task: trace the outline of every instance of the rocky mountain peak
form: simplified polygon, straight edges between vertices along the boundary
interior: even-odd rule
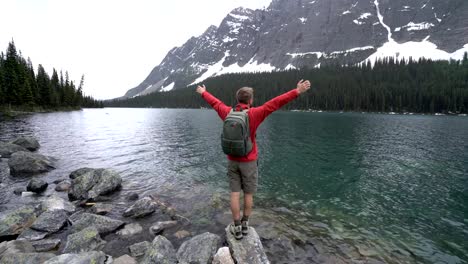
[[[171,49],[163,60],[140,85],[128,91],[124,97],[132,97],[158,91],[168,91],[172,89],[181,89],[210,77],[226,73],[237,72],[267,71],[308,67],[319,67],[331,63],[352,64],[359,63],[368,59],[372,61],[379,57],[392,56],[399,59],[425,57],[436,59],[461,59],[464,51],[468,51],[468,1],[460,0],[441,1],[429,0],[398,0],[392,1],[372,0],[273,0],[267,9],[255,10],[239,7],[228,13],[218,26],[211,26],[200,36],[191,38],[181,46]]]

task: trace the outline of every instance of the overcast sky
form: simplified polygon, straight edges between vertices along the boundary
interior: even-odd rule
[[[9,41],[13,39],[17,47],[25,57],[30,57],[36,69],[40,62],[51,75],[52,67],[69,71],[71,79],[78,84],[83,73],[85,77],[84,93],[99,99],[106,99],[121,96],[129,89],[136,86],[145,79],[153,68],[158,65],[171,48],[181,45],[192,36],[201,35],[210,24],[218,26],[222,19],[233,9],[240,6],[256,9],[268,6],[271,0],[124,0],[2,0],[0,4],[1,11],[0,20],[0,51],[5,52]]]

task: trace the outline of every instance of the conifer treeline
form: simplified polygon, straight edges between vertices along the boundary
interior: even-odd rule
[[[308,109],[340,111],[399,112],[432,113],[468,113],[468,60],[466,52],[462,61],[434,61],[423,59],[417,60],[396,60],[392,58],[388,58],[377,60],[372,68],[370,62],[359,65],[349,66],[330,65],[317,69],[304,69],[270,73],[230,74],[209,79],[204,82],[208,91],[229,105],[234,104],[235,100],[234,96],[237,89],[244,86],[254,87],[254,104],[259,105],[276,96],[294,87],[299,79],[309,79],[312,84],[311,90],[300,98],[287,105],[286,109]],[[155,93],[124,100],[107,101],[105,106],[124,107],[192,108],[209,106],[194,92],[195,86],[191,86],[169,92]]]
[[[0,107],[12,106],[19,107],[26,109],[36,109],[34,108],[47,109],[76,108],[83,107],[102,107],[102,102],[96,100],[89,96],[85,96],[82,91],[84,80],[84,76],[82,76],[80,84],[77,88],[73,81],[69,80],[68,71],[64,77],[61,71],[59,75],[54,68],[51,78],[40,63],[36,74],[30,59],[26,60],[21,54],[17,52],[14,42],[10,42],[5,55],[2,51],[0,55]]]

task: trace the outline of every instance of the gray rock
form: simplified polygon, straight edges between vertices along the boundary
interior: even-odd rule
[[[144,242],[137,243],[130,246],[129,249],[131,256],[137,258],[145,255],[148,249],[151,245],[151,243],[147,241],[142,241]]]
[[[13,144],[18,145],[28,150],[33,151],[37,150],[40,146],[39,142],[35,138],[31,137],[20,137],[11,142]]]
[[[53,250],[57,248],[60,244],[61,240],[59,239],[44,239],[46,240],[41,240],[32,242],[32,244],[36,252],[44,252]]]
[[[92,212],[96,214],[103,215],[107,214],[112,211],[113,207],[113,205],[112,204],[96,203],[91,209]]]
[[[74,205],[68,201],[65,200],[58,196],[54,195],[52,195],[52,196],[46,199],[41,202],[41,209],[44,211],[64,210],[68,212],[68,213],[72,213],[76,211],[76,209]]]
[[[21,151],[28,151],[28,150],[18,145],[10,143],[6,143],[0,142],[0,156],[3,158],[10,158],[13,153]]]
[[[48,232],[43,232],[34,230],[30,228],[29,228],[25,230],[18,236],[17,240],[22,240],[35,241],[43,239],[48,235]]]
[[[52,233],[56,232],[63,228],[67,222],[68,216],[67,212],[64,210],[54,210],[52,211],[47,211],[42,213],[33,224],[31,228],[37,231]]]
[[[24,241],[15,240],[11,241],[7,241],[0,243],[0,257],[6,254],[27,253],[31,253],[35,252],[34,248],[30,242],[28,241]]]
[[[8,163],[10,167],[10,172],[12,176],[38,174],[38,173],[47,172],[55,168],[52,159],[48,157],[44,156],[40,154],[23,151],[19,151],[12,154],[10,159],[9,159]]]
[[[177,263],[176,253],[173,246],[171,242],[166,238],[162,236],[156,236],[153,241],[151,245],[148,249],[141,264],[146,264],[159,263],[170,264]]]
[[[65,253],[78,253],[86,251],[100,250],[104,246],[106,242],[102,240],[97,229],[93,227],[88,227],[84,229],[79,232],[69,235],[65,247],[63,251]]]
[[[124,255],[117,258],[113,261],[113,264],[137,264],[137,261],[133,258],[128,255]]]
[[[138,200],[139,196],[137,193],[129,193],[127,196],[127,200],[130,201],[134,201]]]
[[[108,194],[117,190],[121,187],[122,178],[116,173],[110,170],[104,169],[96,169],[92,170],[88,168],[83,168],[80,172],[74,171],[69,177],[73,179],[68,195],[70,200],[81,200],[96,199],[98,196]]]
[[[143,230],[142,226],[140,224],[136,223],[132,223],[132,224],[125,225],[125,227],[117,232],[117,235],[124,237],[129,237],[137,234],[142,232]]]
[[[17,195],[22,195],[22,192],[24,192],[27,190],[23,187],[17,187],[19,188],[15,188],[13,191],[14,194]]]
[[[124,211],[123,216],[128,217],[137,218],[146,216],[151,214],[156,211],[157,207],[157,203],[156,203],[149,197],[145,197],[135,202],[131,207]]]
[[[101,251],[88,251],[90,252],[85,252],[78,254],[63,254],[50,259],[47,261],[43,263],[45,264],[101,264],[110,263],[112,262],[107,262],[107,258],[106,254]]]
[[[43,180],[36,178],[32,178],[34,179],[31,179],[26,188],[27,191],[38,193],[41,193],[47,189],[48,185],[48,183]]]
[[[217,252],[213,258],[213,260],[212,264],[235,264],[232,258],[230,251],[228,247],[221,247],[223,248],[219,248]]]
[[[31,226],[36,219],[36,216],[34,208],[30,206],[24,206],[19,208],[4,215],[0,221],[0,239],[11,236],[18,235],[26,229]]]
[[[70,173],[69,177],[70,179],[74,179],[87,173],[91,172],[93,173],[95,169],[89,168],[84,167],[86,168],[81,168],[74,171]]]
[[[207,232],[191,238],[190,240],[186,241],[182,244],[177,252],[177,258],[180,264],[185,264],[195,263],[204,264],[209,264],[211,263],[221,241],[220,236]]]
[[[178,222],[176,221],[160,221],[150,227],[149,230],[153,235],[158,235],[160,234],[166,229],[177,225]]]
[[[7,254],[2,257],[0,261],[0,263],[5,264],[41,264],[50,259],[54,257],[55,257],[55,255],[50,253],[18,253],[14,254]]]
[[[104,216],[87,213],[78,213],[69,218],[72,223],[72,229],[74,232],[82,230],[88,227],[92,226],[96,228],[100,234],[106,234],[112,232],[121,227],[126,223],[122,221],[117,220]]]
[[[245,236],[241,240],[237,240],[230,232],[228,227],[225,229],[226,233],[226,237],[229,247],[233,252],[232,256],[236,263],[262,264],[270,263],[266,255],[259,237],[257,233],[253,227],[249,227],[249,235]]]
[[[71,186],[71,182],[67,180],[63,180],[65,181],[62,181],[56,184],[55,191],[60,192],[65,192],[69,190]]]

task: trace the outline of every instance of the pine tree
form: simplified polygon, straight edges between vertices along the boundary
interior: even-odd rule
[[[19,98],[20,85],[17,74],[18,70],[18,55],[13,40],[8,46],[6,57],[4,65],[4,83],[5,103],[14,105],[19,103],[20,99]]]
[[[50,81],[49,77],[45,71],[45,70],[41,64],[39,64],[38,67],[37,79],[37,83],[39,94],[39,99],[40,105],[45,106],[50,106],[51,98],[50,85]]]

